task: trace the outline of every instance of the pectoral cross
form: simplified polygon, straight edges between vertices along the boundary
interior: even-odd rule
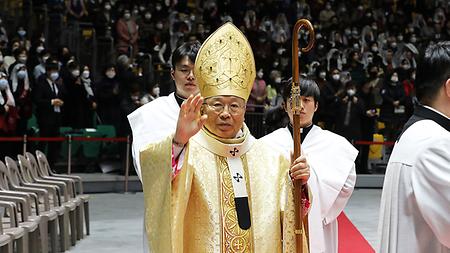
[[[238,154],[239,152],[239,151],[235,146],[234,149],[229,152],[233,155],[231,156],[235,156],[237,152]]]
[[[238,173],[235,174],[237,175],[232,177],[239,183],[241,178],[242,179],[244,178]]]

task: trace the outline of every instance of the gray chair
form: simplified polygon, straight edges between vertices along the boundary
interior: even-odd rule
[[[7,234],[4,234],[3,227],[3,223],[1,218],[0,219],[0,252],[9,253],[13,253],[13,237]],[[4,217],[3,216],[4,212],[3,213],[4,208],[0,208],[0,217]]]
[[[48,196],[51,196],[50,200],[50,204],[54,204],[51,210],[57,211],[60,237],[60,247],[62,252],[69,249],[70,238],[69,227],[72,231],[76,230],[75,226],[75,204],[68,202],[63,202],[61,195],[60,190],[57,186],[32,183],[28,183],[24,182],[21,174],[16,162],[8,157],[5,158],[8,175],[8,181],[11,189],[14,190],[30,191],[34,191],[38,192],[43,190],[48,191]],[[76,239],[76,231],[73,235]],[[73,243],[73,237],[72,239],[72,245]]]
[[[28,239],[28,235],[25,229],[18,226],[17,217],[18,216],[16,206],[15,204],[10,202],[0,201],[0,207],[2,207],[6,210],[10,217],[11,222],[9,227],[5,228],[3,222],[2,227],[3,234],[8,235],[13,241],[13,248],[17,248],[17,253],[29,253]]]
[[[74,189],[74,198],[80,200],[83,204],[83,214],[85,223],[86,231],[86,235],[90,235],[89,206],[89,202],[90,196],[83,193],[83,185],[81,177],[75,175],[57,174],[52,171],[50,167],[47,159],[44,153],[38,150],[36,151],[37,163],[35,158],[32,154],[27,152],[26,156],[32,166],[35,166],[40,177],[44,179],[53,180],[64,180],[62,181],[72,180],[74,188],[76,182],[78,185],[78,194]],[[83,233],[80,234],[83,235]]]
[[[31,192],[15,192],[15,194],[19,196],[22,194],[29,194],[36,198],[35,204],[36,208],[35,209],[36,213],[41,219],[40,225],[41,237],[41,242],[42,252],[46,253],[49,252],[49,243],[50,241],[51,251],[53,253],[57,252],[57,227],[58,229],[57,219],[58,215],[56,210],[50,208],[48,192],[44,192],[43,199],[44,205],[39,204],[40,200],[35,193]],[[8,187],[8,182],[4,180],[4,177],[0,177],[0,195],[5,194],[9,194],[14,195],[9,191],[4,189]],[[50,232],[50,239],[49,241],[48,234]],[[6,171],[6,168],[0,168],[0,170],[5,169]],[[0,163],[0,167],[5,167],[1,165]]]

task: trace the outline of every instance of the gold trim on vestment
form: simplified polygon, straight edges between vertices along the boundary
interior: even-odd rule
[[[222,253],[250,253],[254,252],[253,238],[252,233],[252,226],[249,230],[244,230],[239,227],[237,215],[234,198],[234,194],[230,171],[225,157],[219,156],[216,155],[216,162],[220,171],[220,185],[221,207],[222,231],[221,238],[222,242]],[[248,167],[244,158],[243,160],[245,176],[248,178]],[[248,179],[246,183],[248,189],[250,189]],[[250,201],[251,197],[249,193],[249,205],[251,208],[251,203]]]

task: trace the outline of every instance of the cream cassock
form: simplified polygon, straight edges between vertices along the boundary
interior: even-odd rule
[[[310,253],[338,253],[338,229],[337,218],[344,208],[353,191],[356,181],[355,162],[358,152],[346,139],[338,135],[314,125],[305,138],[302,143],[302,152],[306,157],[311,169],[311,174],[308,182],[313,197],[311,209],[309,215]],[[281,128],[262,138],[265,141],[272,147],[276,149],[290,160],[290,153],[293,149],[293,141],[292,136],[288,128]]]
[[[142,181],[139,157],[139,153],[141,149],[150,143],[162,141],[164,139],[175,132],[180,108],[176,100],[174,93],[172,93],[167,96],[160,97],[153,101],[142,106],[127,116],[132,130],[133,137],[132,150],[133,162],[137,173],[141,181]],[[144,226],[144,233],[143,237],[144,247],[144,252],[149,252],[147,242],[147,238]]]
[[[407,127],[396,144],[391,155],[386,172],[380,208],[380,217],[378,229],[378,247],[377,252],[384,253],[406,252],[411,253],[438,253],[450,252],[450,119],[430,108],[420,106],[407,124]],[[441,120],[427,119],[427,115],[434,115]],[[422,115],[416,113],[421,111]],[[416,116],[416,120],[411,120]]]

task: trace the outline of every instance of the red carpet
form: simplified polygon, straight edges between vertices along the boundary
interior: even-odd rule
[[[338,253],[374,253],[375,251],[368,242],[353,224],[343,212],[338,216],[338,235],[339,239],[338,246]]]

